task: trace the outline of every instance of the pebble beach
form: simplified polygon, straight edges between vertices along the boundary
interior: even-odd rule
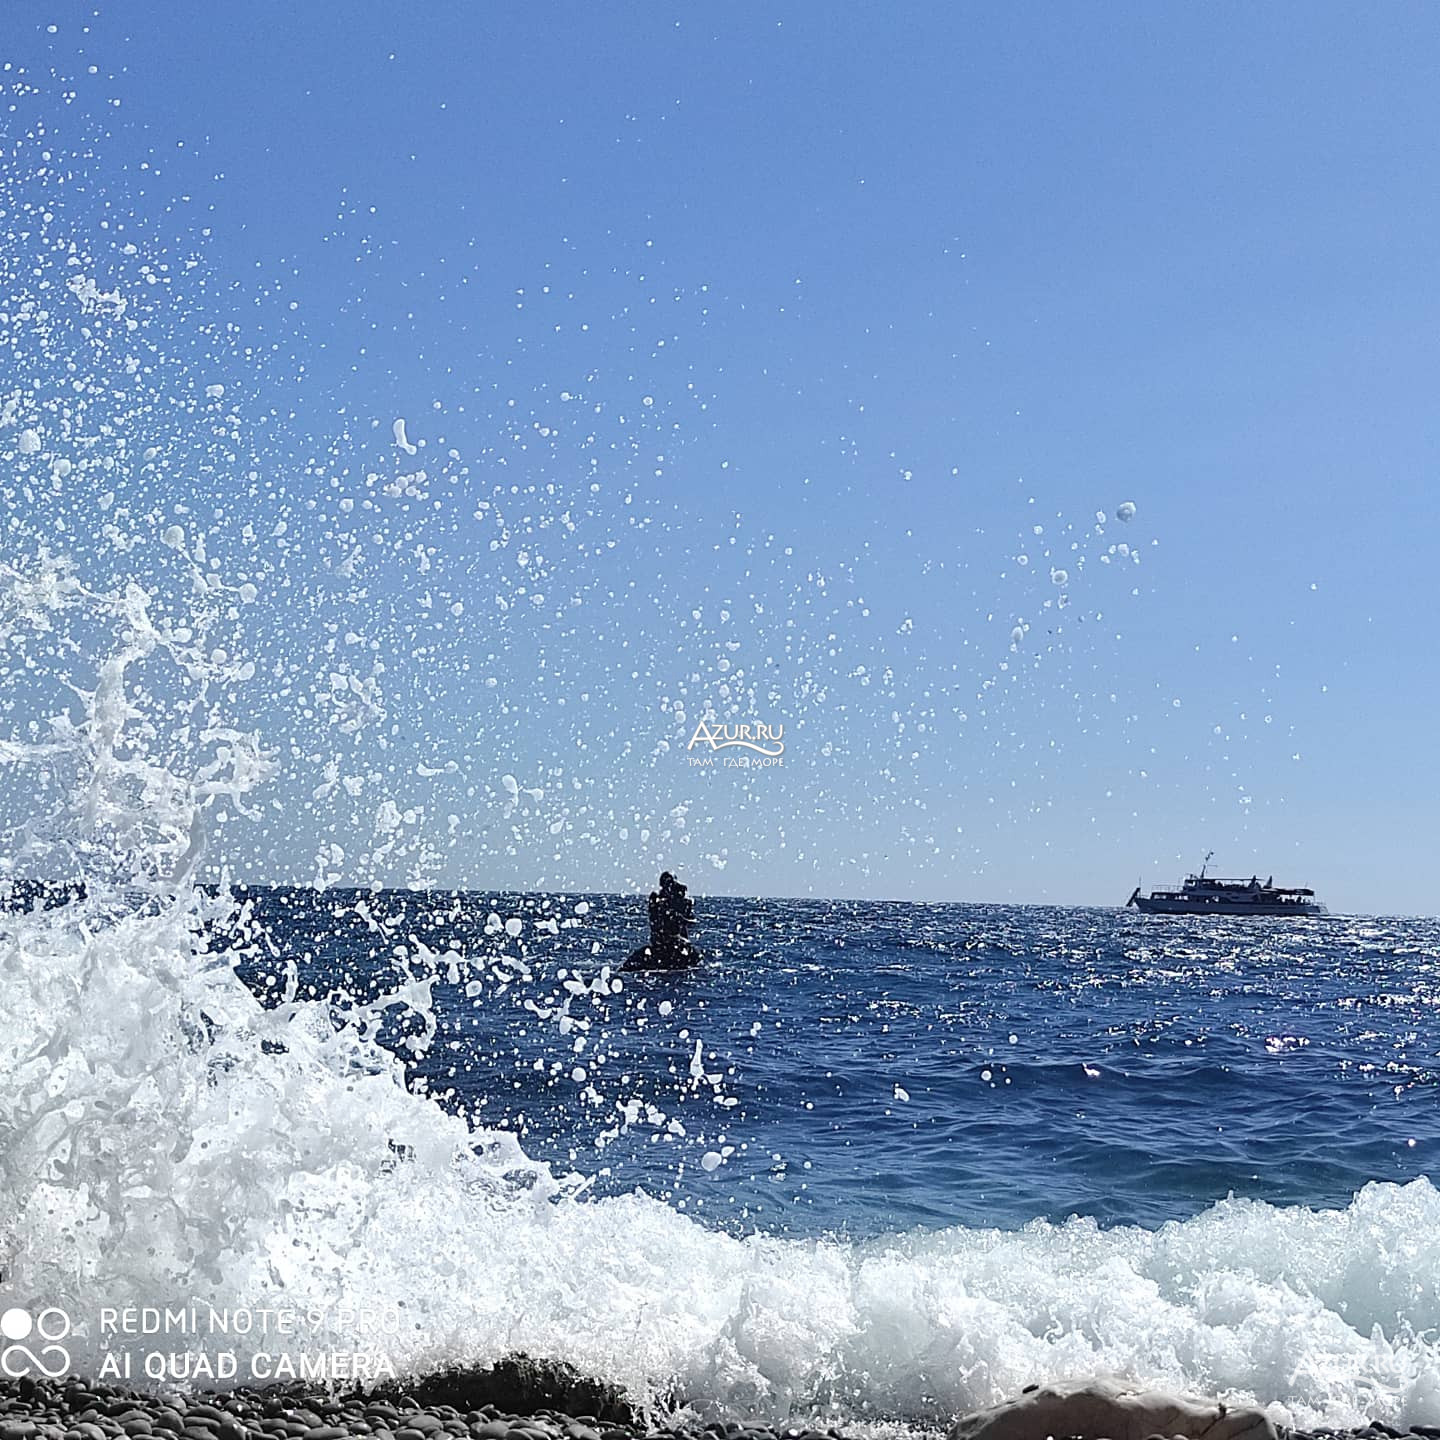
[[[60,1380],[0,1379],[0,1440],[197,1440],[430,1440],[643,1440],[855,1440],[872,1430],[699,1419],[685,1414],[646,1417],[632,1408],[620,1393],[572,1374],[551,1387],[550,1402],[516,1412],[492,1401],[467,1405],[420,1399],[435,1389],[426,1381],[342,1394],[303,1384],[219,1392],[151,1393],[69,1377]],[[1374,1421],[1361,1428],[1280,1429],[1280,1440],[1440,1440],[1440,1426],[1416,1425],[1405,1430]],[[471,1388],[470,1400],[488,1392],[514,1397],[533,1393],[534,1379],[505,1368],[444,1379],[440,1388],[465,1399],[455,1388]],[[941,1428],[913,1434],[941,1435]],[[595,1414],[579,1410],[587,1400]]]
[[[423,1403],[397,1386],[378,1394],[333,1394],[306,1385],[185,1394],[154,1394],[76,1380],[39,1381],[0,1379],[0,1440],[141,1440],[150,1436],[188,1440],[344,1440],[362,1436],[380,1440],[550,1440],[636,1440],[643,1436],[722,1436],[742,1440],[842,1440],[842,1430],[719,1423],[647,1422],[620,1399],[609,1398],[599,1386],[590,1389],[605,1402],[593,1407],[602,1413],[571,1413],[551,1405],[516,1414],[491,1401],[467,1408],[447,1403]]]

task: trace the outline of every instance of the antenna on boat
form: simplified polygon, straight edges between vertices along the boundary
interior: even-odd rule
[[[1200,874],[1201,879],[1205,877],[1206,869],[1208,865],[1213,857],[1213,850],[1206,853]]]

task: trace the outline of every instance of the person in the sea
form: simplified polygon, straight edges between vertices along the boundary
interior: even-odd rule
[[[689,932],[694,919],[694,906],[688,895],[686,887],[668,871],[661,874],[658,891],[649,895],[650,949],[655,960],[662,964],[685,964],[689,959]]]

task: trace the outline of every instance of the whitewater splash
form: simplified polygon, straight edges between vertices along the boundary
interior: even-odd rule
[[[566,1360],[651,1402],[685,1403],[704,1413],[930,1420],[992,1402],[1037,1381],[1107,1372],[1269,1404],[1278,1418],[1301,1422],[1439,1422],[1440,1194],[1427,1182],[1368,1186],[1345,1211],[1319,1212],[1233,1200],[1158,1231],[1037,1222],[1017,1232],[960,1228],[856,1242],[720,1235],[641,1193],[600,1201],[525,1156],[513,1135],[477,1129],[406,1089],[403,1065],[376,1039],[387,1014],[402,1008],[433,1034],[432,970],[365,1007],[287,994],[263,1008],[209,941],[234,904],[195,881],[208,821],[219,804],[242,805],[268,769],[259,739],[227,727],[216,701],[217,667],[203,614],[180,628],[155,620],[145,591],[93,594],[61,563],[4,574],[0,644],[13,657],[27,634],[109,636],[95,679],[41,738],[7,737],[0,759],[64,783],[68,801],[18,841],[10,865],[64,854],[87,885],[86,898],[59,909],[5,915],[0,932],[0,1258],[5,1305],[63,1308],[76,1327],[67,1342],[75,1369],[96,1374],[109,1355],[154,1347],[153,1337],[107,1333],[101,1315],[147,1308],[304,1313],[307,1350],[380,1353],[401,1373],[520,1350]],[[276,1343],[260,1329],[225,1337],[244,1370]]]

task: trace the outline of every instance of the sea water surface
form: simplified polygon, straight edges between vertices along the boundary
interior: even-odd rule
[[[702,897],[697,938],[709,960],[692,973],[620,973],[624,955],[645,937],[641,897],[260,890],[252,906],[279,954],[299,959],[298,977],[316,991],[380,991],[394,980],[396,940],[446,955],[434,993],[438,1033],[410,1074],[445,1106],[518,1133],[530,1155],[586,1173],[596,1196],[639,1189],[735,1232],[868,1237],[915,1227],[1002,1226],[1081,1215],[1105,1225],[1159,1226],[1233,1195],[1281,1205],[1343,1206],[1370,1180],[1409,1182],[1440,1167],[1440,924],[1415,920],[1156,917],[1125,910]],[[261,996],[274,965],[245,967]]]
[[[712,1415],[890,1419],[925,1426],[1045,1380],[1108,1373],[1267,1405],[1276,1420],[1315,1425],[1440,1422],[1440,1195],[1435,1188],[1440,926],[1426,919],[1220,920],[1080,909],[700,897],[701,969],[679,974],[625,974],[618,966],[642,932],[640,897],[282,890],[243,891],[242,923],[217,932],[267,1015],[290,1017],[271,1053],[295,1045],[295,1016],[328,1017],[318,1035],[363,1033],[381,1043],[349,1068],[369,1071],[366,1105],[332,1119],[335,1051],[321,1083],[253,1123],[316,1181],[316,1154],[339,1159],[342,1227],[316,1206],[320,1254],[363,1236],[364,1261],[349,1253],[321,1287],[416,1306],[414,1365],[522,1349],[558,1355],[658,1400]],[[468,1144],[489,1168],[455,1188],[450,1145]],[[290,1268],[287,1283],[315,1287],[314,1270]],[[386,1137],[378,1164],[363,1136]]]

